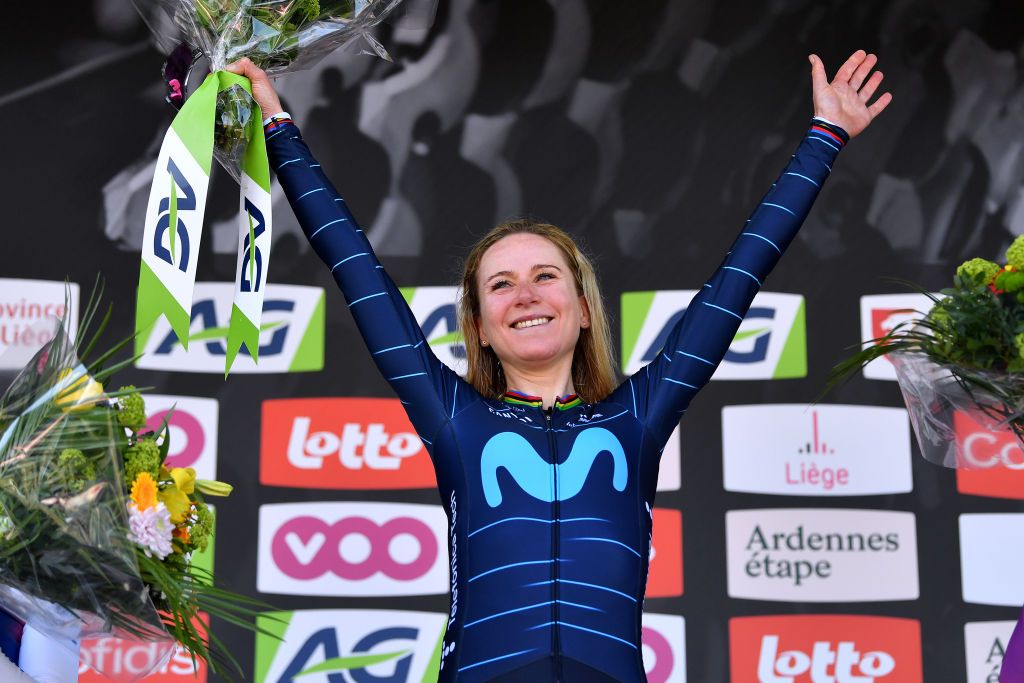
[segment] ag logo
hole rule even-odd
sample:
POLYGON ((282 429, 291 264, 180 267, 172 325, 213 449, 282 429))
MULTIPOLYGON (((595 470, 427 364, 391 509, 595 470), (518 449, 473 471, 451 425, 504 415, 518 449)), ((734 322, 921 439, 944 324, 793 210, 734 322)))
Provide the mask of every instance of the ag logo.
POLYGON ((170 434, 170 447, 166 463, 168 467, 191 467, 195 469, 197 478, 216 480, 218 402, 214 399, 152 394, 144 395, 148 418, 146 427, 155 431, 167 420, 170 434))
MULTIPOLYGON (((806 339, 804 301, 801 295, 760 292, 756 296, 721 364, 712 379, 764 379, 806 377, 806 339)), ((622 361, 625 374, 632 374, 657 357, 673 327, 683 316, 690 301, 697 294, 696 290, 627 292, 622 294, 622 361)))
POLYGON ((184 174, 179 169, 172 158, 167 156, 167 171, 171 180, 168 195, 160 200, 157 211, 159 215, 153 238, 152 251, 155 256, 173 266, 177 263, 177 268, 182 272, 187 272, 189 268, 191 248, 188 232, 184 219, 178 213, 182 211, 195 211, 197 204, 196 195, 184 174))
POLYGON ((257 587, 260 592, 299 595, 354 596, 426 595, 447 593, 446 533, 447 521, 443 509, 435 505, 372 503, 320 503, 262 505, 260 511, 257 587))
POLYGON ((648 683, 686 683, 685 633, 685 622, 682 616, 656 614, 644 612, 643 616, 642 639, 642 654, 648 683))
POLYGON ((423 287, 400 288, 401 292, 421 328, 423 333, 435 355, 452 370, 461 375, 466 373, 466 354, 463 336, 459 331, 457 310, 458 287, 431 286, 423 287))
MULTIPOLYGON (((262 332, 260 337, 259 364, 254 363, 243 348, 232 369, 235 373, 262 373, 316 371, 323 367, 324 329, 324 293, 321 288, 289 285, 268 285, 264 302, 262 332)), ((192 309, 189 348, 185 351, 166 319, 160 318, 148 334, 140 335, 136 341, 136 353, 143 354, 136 365, 144 369, 223 373, 227 333, 235 287, 228 283, 196 283, 192 309)))
MULTIPOLYGON (((861 341, 867 341, 881 337, 889 333, 899 324, 915 318, 919 318, 931 308, 933 302, 925 294, 888 294, 862 296, 860 302, 861 328, 861 341)), ((864 367, 864 376, 869 379, 896 380, 895 370, 888 358, 879 358, 864 367)))
POLYGON ((255 683, 431 683, 437 679, 446 619, 444 614, 398 611, 335 610, 306 610, 290 612, 276 612, 257 619, 257 625, 269 632, 256 634, 255 683))

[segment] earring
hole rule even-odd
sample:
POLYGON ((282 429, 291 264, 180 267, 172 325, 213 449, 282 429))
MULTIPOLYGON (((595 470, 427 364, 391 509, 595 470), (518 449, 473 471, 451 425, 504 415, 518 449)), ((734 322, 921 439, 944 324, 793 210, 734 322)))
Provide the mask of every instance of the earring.
POLYGON ((481 345, 485 347, 488 346, 488 342, 485 340, 481 340, 481 345))

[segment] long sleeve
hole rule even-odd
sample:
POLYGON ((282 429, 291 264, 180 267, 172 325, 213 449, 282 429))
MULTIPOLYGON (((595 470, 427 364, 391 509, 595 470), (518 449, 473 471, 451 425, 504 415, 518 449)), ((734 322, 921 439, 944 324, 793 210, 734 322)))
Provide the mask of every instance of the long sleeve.
POLYGON ((329 268, 345 299, 376 365, 402 401, 413 424, 431 452, 433 435, 454 412, 460 393, 467 398, 472 389, 433 354, 405 300, 376 257, 368 240, 341 197, 324 174, 293 122, 273 122, 266 130, 268 156, 302 229, 318 255, 329 268))
POLYGON ((787 165, 746 223, 722 263, 691 302, 668 336, 662 351, 653 361, 626 380, 613 394, 616 401, 630 407, 654 438, 666 440, 694 396, 709 380, 724 357, 754 297, 805 219, 848 136, 841 128, 814 119, 810 128, 787 165))

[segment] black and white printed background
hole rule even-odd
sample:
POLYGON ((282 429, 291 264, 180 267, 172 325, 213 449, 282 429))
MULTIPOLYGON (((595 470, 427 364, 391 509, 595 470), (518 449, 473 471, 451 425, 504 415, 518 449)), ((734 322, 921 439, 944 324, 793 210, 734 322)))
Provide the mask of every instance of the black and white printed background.
MULTIPOLYGON (((475 237, 503 218, 528 214, 566 227, 595 255, 617 331, 622 291, 699 288, 798 141, 811 114, 807 54, 816 51, 833 70, 856 47, 876 51, 895 101, 881 119, 844 153, 799 237, 765 287, 768 291, 799 293, 806 297, 808 374, 800 380, 714 382, 704 390, 682 425, 682 487, 659 495, 658 506, 684 510, 685 596, 647 601, 648 611, 686 616, 689 680, 726 681, 729 677, 728 619, 753 614, 846 613, 896 616, 921 620, 926 681, 965 681, 964 623, 1015 618, 1015 610, 962 602, 958 516, 965 512, 1021 512, 1020 502, 958 495, 954 474, 912 458, 913 491, 865 498, 810 498, 725 491, 722 472, 722 407, 739 404, 807 403, 817 397, 827 371, 860 337, 859 297, 904 290, 879 278, 896 275, 938 290, 962 258, 997 257, 1024 224, 1024 5, 1006 0, 951 1, 803 0, 716 3, 709 0, 442 0, 432 30, 383 27, 378 36, 394 55, 394 64, 352 53, 332 55, 314 69, 279 79, 281 95, 322 164, 360 219, 389 271, 400 286, 450 285, 457 277, 460 256, 475 237), (727 511, 802 508, 909 511, 916 525, 919 599, 900 587, 890 591, 899 600, 860 603, 770 602, 728 597, 727 511)), ((103 272, 116 307, 114 335, 130 332, 145 202, 159 141, 173 114, 161 99, 160 58, 128 0, 92 0, 61 5, 4 7, 3 69, 0 73, 4 224, 0 277, 78 281, 86 294, 97 271, 103 272)), ((322 373, 231 376, 133 370, 122 378, 167 394, 217 398, 220 412, 218 476, 237 485, 234 496, 219 506, 218 576, 234 590, 256 594, 257 510, 259 504, 329 500, 439 503, 433 491, 319 491, 262 487, 258 481, 260 410, 264 398, 391 395, 374 370, 332 281, 304 240, 280 191, 275 189, 272 283, 315 285, 327 290, 326 360, 322 373)), ((197 279, 227 283, 233 279, 237 191, 226 173, 216 172, 197 279)), ((282 608, 391 608, 444 612, 447 598, 333 598, 270 596, 282 608)), ((828 398, 835 403, 900 407, 895 384, 857 378, 828 398)), ((216 627, 238 658, 251 668, 252 637, 219 623, 216 627)), ((767 515, 763 532, 793 530, 767 515)))

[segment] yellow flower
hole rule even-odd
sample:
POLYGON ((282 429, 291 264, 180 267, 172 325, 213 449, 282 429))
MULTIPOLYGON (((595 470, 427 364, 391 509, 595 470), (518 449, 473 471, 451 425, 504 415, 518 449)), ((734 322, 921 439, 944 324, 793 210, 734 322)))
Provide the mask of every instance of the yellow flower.
POLYGON ((190 495, 194 493, 196 481, 196 473, 193 467, 187 468, 172 468, 169 473, 170 477, 174 480, 177 487, 181 492, 190 495))
POLYGON ((157 488, 156 483, 148 472, 141 472, 137 476, 131 488, 131 499, 139 510, 143 511, 156 506, 157 500, 157 488))
POLYGON ((159 491, 158 496, 170 513, 171 522, 175 524, 180 524, 185 521, 191 506, 191 502, 186 494, 179 489, 176 485, 169 485, 159 491))
POLYGON ((72 376, 78 376, 75 380, 60 390, 55 400, 55 404, 65 412, 72 412, 90 409, 97 401, 104 399, 104 390, 102 384, 94 380, 91 376, 79 369, 73 369, 69 368, 62 371, 58 376, 58 380, 62 385, 66 379, 72 376))
POLYGON ((195 481, 195 486, 202 494, 212 496, 228 496, 233 490, 233 486, 223 482, 212 480, 204 480, 200 479, 195 481))

